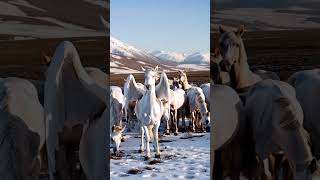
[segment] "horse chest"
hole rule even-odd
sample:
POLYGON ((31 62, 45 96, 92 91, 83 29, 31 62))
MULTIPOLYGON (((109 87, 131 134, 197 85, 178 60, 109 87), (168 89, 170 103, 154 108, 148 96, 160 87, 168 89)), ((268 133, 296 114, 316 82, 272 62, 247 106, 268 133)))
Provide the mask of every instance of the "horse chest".
POLYGON ((162 107, 160 103, 155 97, 145 96, 138 102, 139 108, 138 112, 139 118, 139 119, 145 123, 146 124, 154 124, 159 121, 162 115, 162 107))

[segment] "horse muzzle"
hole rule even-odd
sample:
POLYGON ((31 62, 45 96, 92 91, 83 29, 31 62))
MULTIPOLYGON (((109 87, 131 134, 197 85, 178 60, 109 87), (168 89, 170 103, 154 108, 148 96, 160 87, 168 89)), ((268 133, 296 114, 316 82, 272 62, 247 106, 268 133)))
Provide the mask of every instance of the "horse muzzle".
POLYGON ((231 68, 231 65, 228 60, 224 60, 220 62, 219 65, 221 69, 221 71, 230 72, 231 68))

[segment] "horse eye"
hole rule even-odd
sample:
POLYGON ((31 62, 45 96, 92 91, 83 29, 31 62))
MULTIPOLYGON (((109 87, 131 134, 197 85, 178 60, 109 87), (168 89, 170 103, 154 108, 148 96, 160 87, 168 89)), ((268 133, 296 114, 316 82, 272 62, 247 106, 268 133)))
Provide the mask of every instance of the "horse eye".
POLYGON ((236 47, 239 47, 239 44, 236 44, 236 47))

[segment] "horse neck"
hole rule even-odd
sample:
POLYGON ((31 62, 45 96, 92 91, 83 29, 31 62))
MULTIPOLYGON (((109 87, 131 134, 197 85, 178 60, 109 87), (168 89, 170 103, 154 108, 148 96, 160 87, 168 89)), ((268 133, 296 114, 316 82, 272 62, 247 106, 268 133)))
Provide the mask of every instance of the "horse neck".
POLYGON ((186 90, 190 88, 191 86, 188 82, 188 80, 186 76, 185 81, 182 82, 182 86, 184 90, 186 90))
POLYGON ((145 96, 148 100, 148 102, 150 102, 152 104, 156 102, 157 100, 155 99, 157 99, 155 91, 155 86, 153 86, 150 91, 146 91, 145 96))
POLYGON ((200 105, 199 109, 202 116, 206 114, 208 112, 205 101, 204 100, 201 102, 199 102, 199 107, 200 105))
POLYGON ((256 75, 250 70, 249 65, 247 61, 247 57, 245 48, 242 39, 240 44, 239 51, 239 59, 238 63, 235 64, 235 68, 234 69, 235 73, 236 89, 246 88, 247 87, 251 86, 260 80, 258 76, 256 75))

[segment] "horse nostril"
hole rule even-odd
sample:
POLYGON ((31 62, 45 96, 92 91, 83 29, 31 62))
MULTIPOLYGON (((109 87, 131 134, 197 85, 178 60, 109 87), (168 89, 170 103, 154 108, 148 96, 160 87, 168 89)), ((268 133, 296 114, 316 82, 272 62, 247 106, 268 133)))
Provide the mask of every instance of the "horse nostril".
POLYGON ((207 120, 205 122, 207 126, 209 124, 209 120, 207 120))

